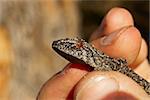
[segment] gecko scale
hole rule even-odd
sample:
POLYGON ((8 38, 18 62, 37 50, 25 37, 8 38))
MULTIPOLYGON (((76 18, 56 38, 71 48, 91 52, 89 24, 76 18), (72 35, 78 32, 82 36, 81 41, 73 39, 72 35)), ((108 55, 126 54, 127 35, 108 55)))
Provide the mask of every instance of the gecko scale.
POLYGON ((143 78, 137 74, 130 68, 129 68, 125 59, 119 58, 113 58, 105 54, 101 51, 98 50, 84 40, 79 38, 77 38, 71 39, 67 38, 65 39, 61 39, 53 42, 52 47, 56 52, 69 61, 73 63, 87 64, 94 68, 94 70, 109 71, 116 71, 124 74, 131 78, 137 83, 146 91, 149 96, 150 94, 150 83, 143 78))

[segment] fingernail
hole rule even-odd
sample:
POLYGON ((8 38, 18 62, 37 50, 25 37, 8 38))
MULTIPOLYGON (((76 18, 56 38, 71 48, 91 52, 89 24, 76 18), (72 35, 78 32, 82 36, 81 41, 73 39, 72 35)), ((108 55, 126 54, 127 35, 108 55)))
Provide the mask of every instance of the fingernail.
POLYGON ((100 76, 94 76, 96 77, 91 77, 93 78, 89 79, 89 81, 85 83, 77 93, 75 97, 75 100, 98 100, 102 98, 108 94, 114 92, 114 91, 118 91, 119 89, 119 85, 117 81, 113 78, 104 77, 100 76))
POLYGON ((131 25, 127 26, 125 26, 111 33, 107 36, 104 36, 100 38, 100 44, 104 46, 110 45, 116 40, 117 40, 118 37, 128 29, 131 27, 134 27, 131 25))

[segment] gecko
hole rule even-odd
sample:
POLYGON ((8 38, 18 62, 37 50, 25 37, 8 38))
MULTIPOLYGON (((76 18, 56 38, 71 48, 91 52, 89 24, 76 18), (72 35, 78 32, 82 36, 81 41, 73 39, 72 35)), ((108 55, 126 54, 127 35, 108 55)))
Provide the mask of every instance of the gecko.
POLYGON ((64 38, 66 39, 60 39, 52 42, 52 48, 60 55, 72 63, 87 64, 92 67, 95 71, 116 71, 121 73, 131 78, 132 79, 142 87, 149 96, 150 94, 150 83, 146 80, 140 76, 136 73, 129 67, 128 66, 126 59, 120 58, 114 58, 107 55, 103 52, 97 49, 91 44, 80 38, 75 38, 69 39, 71 38, 64 38))

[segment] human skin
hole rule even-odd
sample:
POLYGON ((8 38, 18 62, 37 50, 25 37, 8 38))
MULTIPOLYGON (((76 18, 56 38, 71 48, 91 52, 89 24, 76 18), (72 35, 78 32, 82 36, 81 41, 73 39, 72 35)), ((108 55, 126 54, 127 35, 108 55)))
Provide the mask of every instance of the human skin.
MULTIPOLYGON (((150 99, 150 98, 140 86, 131 79, 128 77, 120 73, 112 71, 107 72, 97 71, 92 71, 91 73, 89 66, 85 65, 77 64, 72 64, 70 63, 60 72, 55 75, 43 85, 37 98, 40 100, 48 100, 52 99, 59 100, 73 99, 80 100, 88 100, 105 99, 111 97, 127 97, 133 100, 134 99, 150 99)), ((91 36, 90 41, 97 49, 101 50, 110 56, 115 57, 121 57, 126 59, 130 67, 147 80, 150 81, 150 68, 146 58, 147 54, 147 47, 145 42, 142 38, 139 31, 135 26, 134 28, 134 22, 132 16, 126 9, 122 8, 112 8, 106 15, 103 20, 101 24, 97 29, 97 30, 93 32, 91 36), (112 38, 111 33, 120 28, 124 26, 128 26, 131 25, 133 26, 129 28, 118 36, 113 37, 112 38), (110 38, 105 41, 103 41, 104 36, 110 38)))

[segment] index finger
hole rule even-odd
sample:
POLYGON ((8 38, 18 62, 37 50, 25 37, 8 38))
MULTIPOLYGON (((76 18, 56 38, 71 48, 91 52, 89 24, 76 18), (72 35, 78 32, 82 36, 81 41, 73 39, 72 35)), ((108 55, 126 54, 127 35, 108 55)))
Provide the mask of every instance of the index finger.
POLYGON ((54 99, 55 100, 64 100, 72 98, 73 96, 74 87, 81 78, 90 70, 88 66, 87 65, 75 64, 71 64, 71 63, 67 65, 64 70, 59 73, 58 73, 55 75, 49 80, 48 80, 42 88, 37 98, 39 99, 37 100, 50 100, 48 99, 52 100, 54 99))

